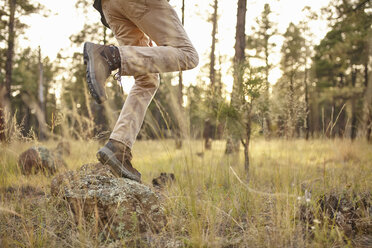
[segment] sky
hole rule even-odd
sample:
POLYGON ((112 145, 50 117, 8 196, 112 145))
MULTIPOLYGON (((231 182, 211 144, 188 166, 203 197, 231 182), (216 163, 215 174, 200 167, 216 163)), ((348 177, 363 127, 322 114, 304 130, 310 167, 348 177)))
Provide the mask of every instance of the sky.
MULTIPOLYGON (((20 47, 25 47, 29 46, 33 48, 41 47, 43 56, 47 56, 53 60, 61 49, 67 50, 71 47, 70 36, 81 31, 84 25, 85 19, 75 8, 75 4, 76 0, 37 0, 51 11, 48 17, 44 17, 40 15, 35 15, 25 18, 30 27, 23 36, 28 38, 19 40, 20 47)), ((201 72, 200 67, 209 62, 209 53, 211 42, 211 24, 207 22, 209 14, 212 10, 210 4, 214 1, 198 0, 185 0, 185 29, 194 45, 200 56, 200 63, 198 67, 184 73, 184 81, 185 85, 195 84, 198 77, 207 82, 209 81, 207 74, 201 72)), ((329 0, 248 0, 247 4, 246 25, 246 32, 248 36, 251 32, 251 28, 255 23, 255 19, 261 14, 265 3, 269 3, 273 12, 272 19, 277 25, 279 33, 284 33, 290 22, 297 24, 306 17, 302 10, 305 6, 310 5, 313 11, 319 12, 320 8, 327 6, 329 0)), ((219 18, 217 53, 227 58, 232 58, 234 54, 237 0, 219 0, 219 18)), ((309 25, 314 37, 313 36, 316 45, 327 31, 327 25, 325 21, 309 22, 309 25)), ((228 59, 221 66, 223 76, 222 80, 226 85, 227 92, 230 92, 232 87, 231 65, 228 59)), ((277 37, 272 40, 277 44, 276 50, 269 58, 274 65, 278 65, 280 58, 280 49, 282 41, 282 37, 277 37)), ((270 83, 274 84, 281 75, 279 65, 271 71, 269 79, 270 83)), ((100 19, 99 14, 92 8, 88 15, 89 22, 93 22, 100 19)), ((182 0, 170 0, 170 3, 180 15, 181 4, 182 0)), ((125 92, 128 92, 134 81, 125 77, 123 87, 125 92)))

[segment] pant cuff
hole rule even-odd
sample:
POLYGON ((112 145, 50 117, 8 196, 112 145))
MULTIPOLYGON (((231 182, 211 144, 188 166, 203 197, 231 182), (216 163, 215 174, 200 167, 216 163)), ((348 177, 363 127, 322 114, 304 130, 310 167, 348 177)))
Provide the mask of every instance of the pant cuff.
POLYGON ((131 144, 133 143, 120 137, 119 135, 115 134, 111 134, 110 137, 110 139, 114 140, 118 142, 122 143, 131 149, 132 149, 133 144, 131 144))

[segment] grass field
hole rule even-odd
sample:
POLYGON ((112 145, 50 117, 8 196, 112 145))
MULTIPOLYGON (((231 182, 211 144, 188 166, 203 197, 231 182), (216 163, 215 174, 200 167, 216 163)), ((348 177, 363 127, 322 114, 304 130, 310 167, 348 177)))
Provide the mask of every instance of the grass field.
MULTIPOLYGON (((224 156, 225 143, 221 141, 214 141, 212 150, 203 152, 202 141, 184 141, 183 150, 175 150, 174 140, 156 141, 138 141, 134 147, 134 165, 141 173, 145 184, 151 185, 151 180, 162 172, 173 172, 177 180, 161 192, 169 225, 160 233, 146 238, 140 238, 135 234, 110 244, 113 247, 252 247, 356 247, 371 244, 371 236, 372 210, 371 205, 372 175, 372 145, 362 141, 351 142, 347 140, 275 140, 267 141, 259 139, 252 141, 251 164, 248 184, 243 166, 243 152, 238 156, 224 156), (351 203, 362 197, 366 198, 369 206, 358 210, 360 221, 367 225, 350 236, 334 220, 319 209, 319 200, 327 194, 349 196, 351 203), (301 220, 301 205, 313 210, 313 221, 307 223, 301 220)), ((17 158, 20 153, 36 143, 14 143, 8 146, 0 145, 0 247, 108 247, 110 242, 95 234, 89 225, 77 226, 64 201, 49 196, 51 178, 43 175, 23 176, 17 166, 17 158)), ((65 158, 69 170, 75 170, 84 164, 96 161, 95 154, 100 145, 92 141, 70 141, 72 149, 71 155, 65 158)), ((49 142, 41 145, 51 148, 56 146, 57 142, 49 142)))

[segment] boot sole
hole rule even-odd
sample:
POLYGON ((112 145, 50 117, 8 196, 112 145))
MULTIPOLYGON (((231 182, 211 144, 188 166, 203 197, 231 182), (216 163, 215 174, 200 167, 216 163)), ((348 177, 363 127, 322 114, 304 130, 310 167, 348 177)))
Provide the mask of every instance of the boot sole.
POLYGON ((94 71, 91 69, 93 64, 93 59, 89 59, 94 57, 93 56, 92 52, 91 54, 93 43, 87 42, 84 45, 83 55, 84 59, 84 63, 86 66, 86 78, 88 86, 89 91, 91 95, 98 104, 102 104, 106 99, 99 96, 97 88, 96 88, 98 84, 96 80, 94 71))
POLYGON ((108 165, 111 171, 115 176, 120 177, 124 177, 138 182, 141 183, 141 180, 136 176, 125 168, 117 158, 111 150, 105 147, 102 147, 97 153, 97 158, 102 164, 107 165, 108 165))

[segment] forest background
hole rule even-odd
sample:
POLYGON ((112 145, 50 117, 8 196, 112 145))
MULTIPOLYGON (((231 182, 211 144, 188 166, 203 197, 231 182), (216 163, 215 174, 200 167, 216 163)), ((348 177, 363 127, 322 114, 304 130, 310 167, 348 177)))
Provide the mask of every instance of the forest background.
MULTIPOLYGON (((162 85, 149 110, 139 138, 181 137, 221 139, 240 136, 247 120, 246 112, 250 113, 248 118, 254 135, 262 135, 266 137, 304 138, 325 136, 350 138, 363 137, 370 140, 371 132, 370 67, 371 25, 370 1, 333 1, 316 12, 309 6, 304 6, 296 23, 290 22, 283 32, 278 31, 279 23, 268 2, 257 14, 254 22, 230 25, 230 37, 236 30, 235 49, 226 46, 228 42, 223 37, 227 32, 225 23, 219 24, 220 17, 228 10, 217 1, 202 5, 170 2, 179 10, 184 23, 188 22, 185 12, 197 15, 205 22, 202 26, 210 30, 210 38, 202 37, 200 31, 195 35, 194 21, 186 28, 193 29, 194 43, 198 44, 209 40, 210 47, 199 52, 203 58, 200 68, 184 76, 177 73, 162 75, 162 85), (238 124, 237 131, 228 132, 229 121, 238 124), (322 38, 316 37, 322 34, 321 30, 328 30, 322 38), (203 9, 208 13, 201 13, 203 9)), ((9 116, 15 117, 14 121, 21 127, 21 135, 25 137, 36 136, 40 139, 67 135, 80 139, 88 139, 109 131, 115 122, 125 96, 115 80, 108 83, 110 101, 103 106, 97 105, 88 95, 84 80, 85 70, 82 60, 81 47, 84 41, 104 43, 115 43, 112 33, 101 25, 98 18, 91 19, 95 12, 89 1, 77 1, 75 6, 78 17, 84 17, 84 26, 82 30, 70 36, 69 48, 61 49, 53 60, 44 54, 42 45, 38 49, 27 47, 27 31, 32 23, 28 16, 43 15, 47 18, 56 14, 36 1, 3 1, 4 8, 1 12, 1 45, 0 74, 2 94, 2 106, 7 108, 5 112, 1 112, 0 137, 2 141, 15 137, 10 134, 9 116)), ((40 36, 40 43, 47 44, 49 30, 44 30, 44 35, 40 36)), ((131 79, 123 79, 124 88, 128 91, 131 79)), ((68 25, 60 28, 56 26, 52 29, 69 29, 68 25)), ((273 6, 281 1, 273 1, 273 6)), ((250 9, 250 2, 245 8, 250 9)), ((36 45, 34 40, 31 47, 36 45)))

